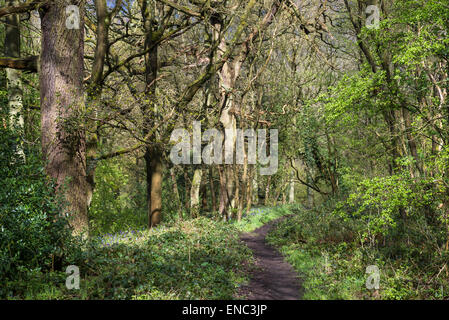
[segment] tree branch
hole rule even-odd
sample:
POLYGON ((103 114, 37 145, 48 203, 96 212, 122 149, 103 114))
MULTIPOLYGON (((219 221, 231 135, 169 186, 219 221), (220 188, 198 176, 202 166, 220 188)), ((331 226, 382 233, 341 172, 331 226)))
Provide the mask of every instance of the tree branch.
POLYGON ((314 190, 319 193, 324 195, 328 195, 329 193, 321 191, 318 187, 311 185, 306 182, 300 178, 298 169, 295 167, 293 158, 290 159, 291 165, 291 167, 294 169, 297 180, 302 184, 314 190))
POLYGON ((1 57, 0 58, 0 68, 8 68, 20 70, 24 70, 32 72, 37 72, 38 70, 38 56, 29 56, 31 57, 23 58, 1 57))
POLYGON ((16 6, 8 6, 0 9, 0 18, 4 16, 12 14, 16 14, 28 12, 39 8, 39 7, 43 5, 48 1, 44 0, 32 0, 16 6))
POLYGON ((173 2, 166 0, 157 0, 170 7, 190 16, 195 17, 201 18, 202 16, 202 14, 193 10, 189 9, 189 8, 173 2))

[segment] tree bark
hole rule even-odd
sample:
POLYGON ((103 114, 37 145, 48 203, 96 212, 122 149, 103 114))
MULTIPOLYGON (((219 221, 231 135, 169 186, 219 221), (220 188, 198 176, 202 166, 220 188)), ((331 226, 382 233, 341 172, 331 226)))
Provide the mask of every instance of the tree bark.
POLYGON ((199 216, 200 206, 200 190, 202 174, 202 168, 197 168, 199 169, 195 169, 191 188, 191 203, 190 207, 191 215, 192 218, 196 218, 199 216))
POLYGON ((178 213, 178 216, 179 220, 183 220, 182 207, 182 206, 180 198, 179 191, 176 178, 175 169, 173 166, 170 170, 170 176, 171 174, 173 192, 175 196, 178 213))
MULTIPOLYGON (((156 4, 151 4, 146 1, 139 0, 141 8, 142 19, 145 35, 144 50, 148 51, 145 55, 145 98, 147 102, 142 106, 143 126, 143 135, 146 137, 154 125, 153 120, 155 101, 157 72, 158 72, 158 47, 153 36, 155 32, 154 28, 158 23, 154 20, 157 8, 151 7, 156 4)), ((162 184, 162 155, 157 151, 158 147, 151 146, 147 146, 145 155, 147 184, 148 214, 150 228, 159 223, 162 216, 161 210, 162 200, 161 198, 162 192, 161 188, 162 184), (154 217, 156 224, 153 223, 153 217, 154 217), (154 169, 160 171, 155 173, 154 169)))
POLYGON ((292 168, 291 174, 291 178, 289 186, 289 195, 288 200, 289 204, 291 204, 295 203, 295 190, 294 173, 292 168))
MULTIPOLYGON (((19 130, 23 130, 24 124, 22 111, 23 107, 23 93, 21 79, 19 70, 7 68, 6 70, 8 97, 8 103, 10 119, 10 126, 19 130)), ((20 58, 20 19, 18 14, 14 14, 6 16, 5 29, 5 54, 10 57, 16 58, 20 58)), ((8 0, 5 5, 10 6, 17 5, 19 4, 17 0, 8 0)), ((23 149, 20 145, 18 151, 19 155, 24 156, 23 149)))
POLYGON ((271 176, 268 176, 267 178, 267 182, 265 190, 265 196, 264 205, 267 206, 269 205, 269 200, 271 185, 271 176))
POLYGON ((57 1, 41 8, 42 47, 41 54, 40 91, 42 138, 42 148, 46 163, 46 170, 49 176, 55 179, 58 191, 67 203, 64 207, 69 213, 70 221, 75 233, 88 232, 87 195, 86 168, 86 148, 84 123, 82 119, 84 107, 83 76, 84 41, 84 1, 71 1, 80 8, 79 29, 66 29, 66 6, 57 1))
POLYGON ((4 57, 0 57, 0 67, 5 68, 11 68, 19 70, 23 70, 31 72, 37 72, 38 70, 38 61, 39 57, 37 56, 30 56, 32 57, 22 58, 4 57))
POLYGON ((219 213, 222 217, 225 222, 228 218, 228 215, 226 214, 226 210, 228 203, 228 199, 226 186, 224 170, 223 170, 222 166, 218 166, 219 178, 219 207, 219 213))
POLYGON ((259 203, 259 189, 257 175, 257 166, 254 165, 253 168, 253 175, 251 183, 252 183, 252 202, 256 205, 260 204, 259 203))
POLYGON ((157 148, 151 150, 150 158, 151 188, 149 207, 150 208, 149 213, 148 222, 149 220, 149 228, 156 226, 161 222, 162 216, 162 192, 163 170, 162 155, 162 151, 157 148))
POLYGON ((207 189, 207 185, 206 180, 204 175, 204 179, 202 179, 201 188, 200 186, 200 191, 201 207, 200 212, 205 212, 209 211, 208 198, 207 189))
POLYGON ((246 211, 249 212, 251 208, 253 199, 253 195, 254 191, 252 187, 253 185, 253 177, 255 170, 255 166, 251 166, 250 169, 250 173, 246 182, 246 211))
POLYGON ((213 177, 213 168, 211 165, 209 168, 209 178, 211 195, 212 209, 213 212, 216 212, 217 210, 216 196, 215 189, 215 185, 213 177))

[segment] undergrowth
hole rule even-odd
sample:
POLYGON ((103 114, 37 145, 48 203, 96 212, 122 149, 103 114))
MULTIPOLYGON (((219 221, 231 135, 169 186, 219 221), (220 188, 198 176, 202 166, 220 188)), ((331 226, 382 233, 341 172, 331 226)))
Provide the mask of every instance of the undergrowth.
POLYGON ((322 207, 317 210, 306 210, 298 207, 292 210, 293 215, 278 224, 269 234, 267 238, 268 242, 278 248, 299 274, 302 279, 305 292, 304 299, 314 300, 343 299, 449 299, 449 286, 448 275, 445 269, 447 256, 435 249, 433 235, 429 230, 423 235, 423 224, 414 224, 410 222, 407 226, 407 237, 399 238, 400 231, 391 231, 389 235, 372 241, 367 241, 363 234, 364 227, 358 219, 343 219, 322 207), (379 289, 368 289, 366 285, 369 276, 366 272, 366 268, 371 265, 378 266, 380 273, 379 289))
POLYGON ((13 299, 186 299, 232 299, 236 288, 247 281, 244 266, 251 263, 251 255, 249 250, 238 241, 238 232, 234 226, 204 218, 199 218, 193 220, 177 222, 167 226, 161 226, 150 230, 132 231, 110 234, 95 239, 85 245, 83 260, 79 265, 81 282, 79 290, 66 288, 65 283, 67 276, 63 270, 58 272, 35 272, 27 278, 15 283, 15 295, 6 298, 13 299))

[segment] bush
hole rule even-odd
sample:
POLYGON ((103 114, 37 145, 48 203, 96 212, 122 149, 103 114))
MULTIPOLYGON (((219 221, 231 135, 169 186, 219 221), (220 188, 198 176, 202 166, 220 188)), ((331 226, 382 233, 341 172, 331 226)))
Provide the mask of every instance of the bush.
MULTIPOLYGON (((444 231, 440 227, 429 225, 425 217, 415 212, 414 219, 402 221, 395 217, 396 227, 386 229, 385 235, 374 238, 370 242, 366 237, 367 224, 365 219, 368 213, 342 215, 340 207, 339 214, 325 206, 310 210, 298 208, 292 210, 294 215, 278 224, 269 234, 267 238, 269 243, 278 247, 304 280, 305 299, 446 299, 448 290, 448 277, 444 270, 448 260, 448 253, 444 249, 444 231), (366 288, 365 283, 367 277, 366 266, 377 265, 380 271, 380 290, 373 291, 366 288)), ((388 196, 400 198, 396 194, 388 196)), ((383 205, 379 200, 375 205, 383 205)), ((377 193, 371 192, 373 198, 377 193)))
POLYGON ((54 269, 61 265, 64 260, 75 260, 76 252, 70 230, 65 218, 60 216, 53 184, 45 176, 38 152, 31 150, 26 151, 26 161, 18 154, 17 149, 20 136, 7 128, 1 127, 0 132, 0 178, 2 185, 0 193, 0 282, 5 283, 0 289, 0 298, 17 293, 17 288, 22 287, 16 282, 25 281, 30 274, 46 270, 54 269))
POLYGON ((146 209, 146 185, 138 183, 130 184, 132 179, 130 172, 127 168, 123 159, 116 158, 107 161, 103 161, 99 163, 95 171, 95 188, 89 213, 91 227, 90 231, 93 236, 109 233, 114 233, 129 229, 137 229, 146 227, 148 219, 146 209), (129 185, 136 186, 130 190, 129 185))

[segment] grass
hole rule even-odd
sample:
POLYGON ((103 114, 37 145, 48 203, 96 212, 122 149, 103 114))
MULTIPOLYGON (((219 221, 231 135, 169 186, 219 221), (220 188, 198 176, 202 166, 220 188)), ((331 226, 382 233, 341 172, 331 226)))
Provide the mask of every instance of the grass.
POLYGON ((241 222, 234 222, 234 226, 241 232, 251 232, 264 225, 271 221, 275 220, 283 216, 290 214, 289 206, 278 206, 274 207, 257 207, 253 208, 247 213, 243 216, 241 222))

